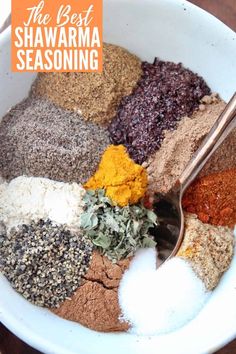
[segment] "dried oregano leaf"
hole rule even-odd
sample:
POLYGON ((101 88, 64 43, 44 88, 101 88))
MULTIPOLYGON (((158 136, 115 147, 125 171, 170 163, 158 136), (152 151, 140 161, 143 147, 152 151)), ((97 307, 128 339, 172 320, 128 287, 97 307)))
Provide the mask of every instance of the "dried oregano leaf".
POLYGON ((154 247, 156 244, 152 237, 148 232, 150 228, 157 224, 157 217, 155 213, 147 209, 142 204, 123 207, 123 208, 113 205, 111 200, 105 196, 105 191, 101 189, 96 191, 87 191, 84 197, 84 204, 85 202, 84 212, 81 216, 80 222, 81 226, 85 231, 95 246, 101 253, 106 255, 110 259, 115 262, 121 259, 134 254, 137 249, 145 247, 154 247))
POLYGON ((111 242, 110 238, 106 235, 101 233, 100 232, 98 237, 93 237, 92 240, 93 244, 97 246, 102 248, 103 249, 108 249, 110 246, 111 242))

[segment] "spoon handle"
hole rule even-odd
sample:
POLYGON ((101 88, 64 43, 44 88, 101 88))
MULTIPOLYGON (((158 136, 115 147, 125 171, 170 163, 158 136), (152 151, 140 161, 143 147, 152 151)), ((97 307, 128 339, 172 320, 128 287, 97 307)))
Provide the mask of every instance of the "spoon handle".
POLYGON ((192 158, 187 165, 180 178, 179 177, 179 182, 182 194, 195 178, 215 151, 225 139, 229 134, 236 126, 236 93, 235 93, 213 126, 210 131, 201 144, 198 149, 194 154, 192 158))

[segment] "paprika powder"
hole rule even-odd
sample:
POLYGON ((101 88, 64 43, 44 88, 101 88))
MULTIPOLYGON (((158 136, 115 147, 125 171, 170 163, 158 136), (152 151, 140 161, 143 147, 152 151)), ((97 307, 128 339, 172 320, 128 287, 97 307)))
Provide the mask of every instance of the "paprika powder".
POLYGON ((183 208, 188 212, 196 214, 202 222, 216 225, 227 226, 233 228, 236 223, 236 168, 231 169, 219 173, 215 173, 198 179, 189 187, 182 200, 183 208))

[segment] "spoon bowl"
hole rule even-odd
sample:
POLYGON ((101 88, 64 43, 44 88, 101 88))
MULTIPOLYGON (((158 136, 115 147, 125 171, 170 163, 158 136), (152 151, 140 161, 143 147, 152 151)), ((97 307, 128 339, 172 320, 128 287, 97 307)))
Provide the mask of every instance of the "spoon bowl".
POLYGON ((177 253, 183 238, 184 232, 184 217, 182 208, 181 203, 181 198, 178 191, 171 190, 170 192, 164 195, 158 193, 154 195, 152 207, 154 211, 158 217, 158 224, 151 232, 154 237, 157 244, 158 253, 157 266, 161 265, 163 262, 172 256, 177 253))

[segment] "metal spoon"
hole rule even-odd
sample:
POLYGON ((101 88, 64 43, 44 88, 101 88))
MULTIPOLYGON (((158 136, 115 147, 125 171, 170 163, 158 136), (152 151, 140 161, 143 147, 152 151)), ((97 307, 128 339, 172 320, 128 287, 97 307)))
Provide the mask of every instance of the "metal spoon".
POLYGON ((193 181, 202 169, 212 155, 229 134, 236 126, 236 93, 235 93, 217 120, 204 140, 187 165, 181 176, 177 181, 174 187, 166 194, 155 194, 153 202, 153 207, 160 221, 160 225, 153 229, 152 232, 157 243, 158 255, 157 266, 158 266, 168 259, 176 255, 183 241, 184 235, 184 216, 182 206, 182 198, 186 189, 193 181))

